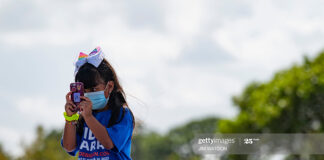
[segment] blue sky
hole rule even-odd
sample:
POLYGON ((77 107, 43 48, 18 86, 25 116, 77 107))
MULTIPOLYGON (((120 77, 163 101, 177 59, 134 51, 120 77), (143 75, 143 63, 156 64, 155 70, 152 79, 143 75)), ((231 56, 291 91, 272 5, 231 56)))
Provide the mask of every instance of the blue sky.
POLYGON ((0 0, 0 54, 2 60, 0 64, 0 108, 0 141, 8 151, 16 155, 21 154, 20 142, 30 143, 35 136, 35 128, 39 123, 47 129, 63 127, 64 123, 62 114, 64 110, 65 96, 69 89, 69 83, 73 81, 74 62, 81 51, 88 53, 97 46, 101 46, 107 58, 115 68, 128 97, 130 106, 138 120, 142 121, 146 126, 162 133, 173 127, 193 119, 212 115, 232 119, 238 112, 231 102, 231 96, 240 93, 246 84, 254 80, 263 81, 269 80, 275 71, 288 67, 292 64, 301 62, 303 54, 313 57, 323 49, 324 31, 324 12, 322 12, 323 1, 309 0, 268 1, 228 0, 224 1, 204 0, 173 0, 153 1, 149 0, 133 1, 75 0, 67 1, 29 0, 0 0))

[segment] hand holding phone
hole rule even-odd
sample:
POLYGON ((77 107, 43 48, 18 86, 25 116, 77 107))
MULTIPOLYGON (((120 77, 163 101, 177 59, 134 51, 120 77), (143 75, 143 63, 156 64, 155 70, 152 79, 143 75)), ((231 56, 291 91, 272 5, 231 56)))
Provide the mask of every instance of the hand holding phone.
POLYGON ((78 106, 82 100, 82 99, 79 97, 84 96, 84 86, 82 82, 74 82, 76 83, 71 83, 70 86, 70 91, 72 91, 71 98, 72 102, 77 106, 76 109, 76 111, 80 111, 80 107, 78 106))
POLYGON ((72 92, 71 91, 66 94, 66 99, 65 110, 68 116, 71 116, 77 112, 75 111, 76 105, 72 102, 71 97, 72 92))

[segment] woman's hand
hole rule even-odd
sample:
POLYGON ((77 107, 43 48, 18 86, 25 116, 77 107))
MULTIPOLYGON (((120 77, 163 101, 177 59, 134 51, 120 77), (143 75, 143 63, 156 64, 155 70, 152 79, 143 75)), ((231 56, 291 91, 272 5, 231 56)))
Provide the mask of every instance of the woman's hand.
POLYGON ((76 105, 72 102, 71 97, 72 91, 71 91, 67 93, 66 98, 65 110, 67 114, 67 116, 71 116, 77 112, 76 109, 76 105))
POLYGON ((79 106, 81 111, 81 115, 82 115, 84 119, 88 119, 87 118, 92 116, 92 104, 91 100, 88 97, 82 96, 79 97, 84 100, 80 102, 79 106))

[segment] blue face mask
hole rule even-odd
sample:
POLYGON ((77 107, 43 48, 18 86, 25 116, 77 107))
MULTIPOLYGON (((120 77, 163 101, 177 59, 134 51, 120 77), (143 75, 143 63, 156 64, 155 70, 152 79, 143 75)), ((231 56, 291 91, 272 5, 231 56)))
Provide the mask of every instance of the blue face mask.
POLYGON ((104 91, 95 91, 97 92, 92 92, 84 93, 85 97, 87 97, 91 100, 92 104, 92 110, 96 110, 104 108, 107 104, 109 99, 109 95, 107 99, 105 96, 104 91))

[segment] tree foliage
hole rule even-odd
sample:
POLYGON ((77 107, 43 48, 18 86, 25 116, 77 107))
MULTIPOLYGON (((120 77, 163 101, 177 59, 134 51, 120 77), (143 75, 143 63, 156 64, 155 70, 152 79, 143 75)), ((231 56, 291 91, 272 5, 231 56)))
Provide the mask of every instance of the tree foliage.
POLYGON ((180 160, 184 159, 189 160, 196 160, 201 159, 201 156, 193 153, 191 146, 191 142, 197 134, 210 133, 214 133, 217 129, 217 124, 219 119, 214 117, 209 117, 199 120, 194 120, 178 127, 171 129, 167 134, 161 135, 155 132, 150 131, 146 131, 142 128, 140 129, 140 133, 135 135, 132 144, 132 156, 134 159, 149 160, 153 159, 158 160, 180 160))
POLYGON ((4 150, 1 144, 0 145, 0 160, 7 160, 12 159, 4 150))
MULTIPOLYGON (((232 98, 233 102, 238 108, 240 112, 233 120, 221 120, 219 123, 219 131, 223 133, 317 133, 323 131, 324 117, 324 51, 311 61, 308 57, 304 57, 303 63, 299 65, 295 64, 290 68, 277 72, 271 80, 267 82, 252 82, 245 88, 241 95, 235 96, 232 98)), ((233 155, 228 159, 246 159, 248 156, 241 155, 233 155), (243 157, 235 158, 239 156, 244 156, 243 157)))
POLYGON ((62 131, 60 130, 53 130, 48 133, 46 133, 42 126, 38 126, 36 130, 37 134, 36 139, 29 145, 25 145, 23 146, 24 150, 24 155, 18 158, 18 160, 56 160, 61 159, 68 160, 77 159, 76 157, 72 157, 67 154, 62 148, 60 144, 61 137, 62 135, 62 131))

